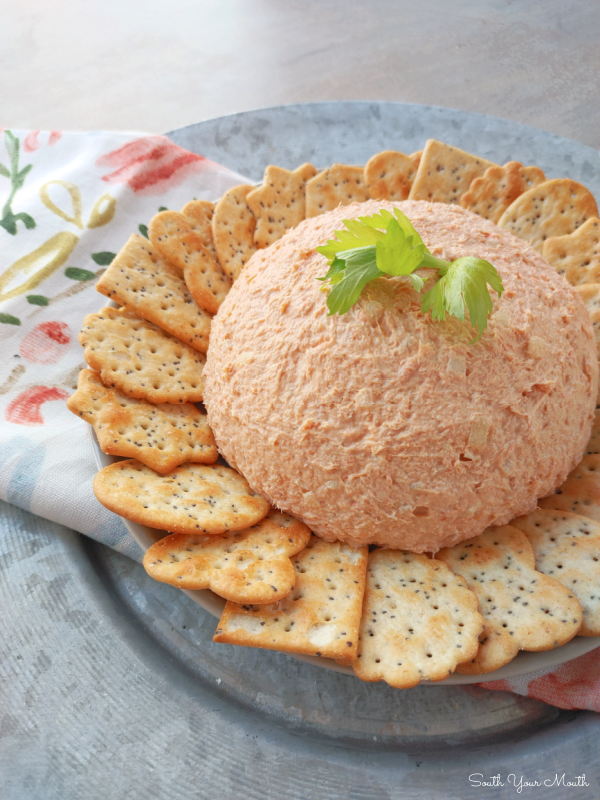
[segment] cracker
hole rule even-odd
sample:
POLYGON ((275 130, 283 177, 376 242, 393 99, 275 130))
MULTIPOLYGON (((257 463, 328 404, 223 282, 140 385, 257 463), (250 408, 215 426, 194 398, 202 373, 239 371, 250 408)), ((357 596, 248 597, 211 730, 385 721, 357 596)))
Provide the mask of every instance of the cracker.
POLYGON ((305 180, 297 173, 271 165, 266 168, 262 185, 247 194, 246 200, 249 207, 256 219, 256 226, 254 234, 254 242, 257 248, 264 248, 281 238, 286 231, 298 225, 305 217, 305 180))
POLYGON ((185 283, 193 299, 199 307, 212 314, 216 313, 220 305, 228 294, 231 284, 216 259, 204 245, 202 238, 195 231, 184 214, 174 211, 164 211, 154 216, 149 225, 149 235, 151 243, 168 262, 183 271, 185 283))
POLYGON ((193 231, 201 237, 202 243, 216 260, 217 256, 212 231, 212 219, 214 215, 215 204, 208 201, 200 200, 194 200, 189 202, 181 209, 181 213, 185 216, 193 231))
POLYGON ((409 195, 410 200, 426 200, 453 204, 458 203, 461 197, 469 188, 474 179, 483 175, 488 168, 498 165, 436 140, 430 139, 426 144, 409 195))
POLYGON ((336 164, 311 178, 306 184, 306 218, 311 218, 332 210, 340 206, 348 205, 355 202, 365 202, 371 198, 365 180, 363 167, 336 164))
POLYGON ((207 417, 191 403, 178 405, 168 404, 154 405, 144 400, 136 400, 103 385, 98 373, 88 369, 80 371, 77 391, 67 400, 67 407, 94 427, 101 449, 107 454, 125 457, 134 457, 156 472, 167 473, 183 463, 214 463, 219 456, 212 432, 208 425, 207 417))
POLYGON ((529 189, 538 185, 546 180, 544 173, 540 168, 534 166, 524 167, 520 162, 512 161, 502 166, 494 166, 487 169, 483 176, 474 179, 469 188, 462 196, 459 202, 462 207, 496 224, 504 212, 519 196, 529 189))
POLYGON ((375 155, 369 160, 364 169, 365 180, 368 187, 369 194, 372 199, 398 201, 407 199, 422 156, 422 151, 416 152, 409 156, 396 151, 388 150, 375 155))
POLYGON ((108 307, 85 317, 79 341, 84 348, 84 358, 90 367, 100 373, 103 384, 110 388, 116 388, 130 397, 147 400, 152 403, 177 403, 198 402, 202 401, 204 384, 202 373, 206 357, 153 324, 143 319, 130 310, 108 307))
POLYGON ((600 284, 595 284, 587 283, 578 285, 574 287, 580 296, 586 306, 593 327, 596 344, 600 352, 600 284))
POLYGON ((217 203, 212 221, 213 236, 219 263, 232 283, 236 280, 244 266, 257 249, 254 240, 254 233, 256 225, 256 220, 246 201, 247 196, 255 187, 248 185, 241 185, 228 190, 217 203))
POLYGON ((554 494, 539 500, 538 504, 540 508, 568 511, 582 515, 596 521, 600 522, 600 454, 591 454, 583 457, 581 461, 558 488, 554 494))
POLYGON ((488 529, 479 536, 438 552, 436 558, 442 560, 456 573, 462 575, 479 600, 479 609, 484 618, 485 627, 480 639, 480 646, 475 658, 458 666, 457 672, 465 674, 482 674, 494 671, 512 660, 520 650, 545 651, 563 645, 576 635, 581 625, 582 617, 581 606, 570 590, 552 578, 535 570, 535 559, 533 549, 526 536, 516 528, 507 525, 488 529))
POLYGON ((590 439, 586 447, 585 455, 600 454, 600 410, 597 405, 595 412, 594 421, 592 427, 590 439))
POLYGON ((133 234, 96 284, 97 291, 133 310, 139 315, 202 353, 207 353, 212 316, 195 303, 179 271, 163 258, 153 246, 141 235, 133 234))
POLYGON ((368 553, 368 547, 352 548, 340 542, 328 543, 312 535, 305 549, 292 558, 296 575, 296 583, 294 591, 278 602, 260 606, 227 602, 213 641, 326 657, 348 661, 356 656, 368 553))
POLYGON ((549 263, 573 285, 593 283, 600 282, 600 220, 596 217, 591 217, 573 233, 567 235, 548 238, 543 244, 542 254, 545 259, 549 263))
POLYGON ((541 509, 513 520, 511 525, 520 529, 527 537, 534 551, 537 570, 554 578, 571 590, 582 606, 583 622, 578 635, 589 636, 600 636, 600 523, 570 512, 541 509))
POLYGON ((306 182, 317 174, 318 170, 310 163, 306 162, 295 169, 294 172, 297 175, 305 182, 306 182))
POLYGON ((158 474, 135 459, 127 459, 105 467, 96 474, 93 485, 95 496, 106 508, 134 522, 174 533, 199 533, 216 534, 243 529, 255 524, 266 516, 270 507, 268 501, 250 489, 246 480, 233 469, 219 465, 184 464, 166 475, 158 474))
POLYGON ((546 181, 522 194, 506 210, 498 221, 498 226, 507 230, 530 243, 532 247, 542 254, 544 242, 549 238, 571 234, 585 223, 589 218, 598 216, 598 210, 594 198, 587 188, 573 180, 563 178, 546 181))
POLYGON ((383 681, 397 688, 409 688, 423 681, 440 681, 452 674, 458 664, 474 657, 479 647, 478 638, 483 629, 483 620, 478 611, 478 599, 466 586, 465 580, 451 571, 444 563, 426 556, 402 551, 377 549, 370 554, 360 630, 357 660, 352 665, 355 673, 362 681, 383 681))
POLYGON ((295 583, 295 571, 290 558, 304 548, 310 539, 311 533, 307 526, 287 514, 271 509, 266 517, 255 525, 240 531, 217 535, 177 534, 166 537, 155 544, 145 554, 143 564, 149 575, 159 581, 186 589, 197 590, 209 589, 225 599, 241 603, 266 604, 283 598, 293 590, 295 583))

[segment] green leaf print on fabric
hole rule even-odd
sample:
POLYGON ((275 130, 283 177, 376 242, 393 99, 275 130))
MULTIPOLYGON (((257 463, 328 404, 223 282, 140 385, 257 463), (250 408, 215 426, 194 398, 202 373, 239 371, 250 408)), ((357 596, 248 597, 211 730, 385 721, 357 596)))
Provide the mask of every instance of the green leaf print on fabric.
POLYGON ((91 256, 93 260, 97 265, 102 266, 107 266, 112 263, 117 254, 107 251, 102 252, 94 253, 91 256))
POLYGON ((19 158, 20 142, 9 129, 4 131, 6 146, 10 162, 10 169, 0 163, 0 175, 11 181, 11 189, 8 198, 2 209, 2 218, 0 224, 7 232, 13 236, 17 234, 17 222, 21 221, 28 230, 36 227, 36 222, 29 214, 22 212, 15 214, 12 210, 12 203, 17 192, 23 187, 25 180, 33 165, 30 164, 19 170, 19 158))
POLYGON ((28 303, 33 305, 42 306, 46 306, 50 303, 49 298, 42 295, 27 295, 26 298, 28 303))
POLYGON ((80 281, 86 281, 95 280, 96 276, 95 273, 88 270, 83 269, 74 267, 69 267, 65 269, 65 276, 73 280, 80 281))
POLYGON ((148 226, 143 224, 139 224, 138 228, 140 232, 144 237, 148 239, 149 238, 148 233, 148 226))
POLYGON ((0 323, 13 325, 20 326, 22 322, 18 318, 6 313, 0 313, 0 323))

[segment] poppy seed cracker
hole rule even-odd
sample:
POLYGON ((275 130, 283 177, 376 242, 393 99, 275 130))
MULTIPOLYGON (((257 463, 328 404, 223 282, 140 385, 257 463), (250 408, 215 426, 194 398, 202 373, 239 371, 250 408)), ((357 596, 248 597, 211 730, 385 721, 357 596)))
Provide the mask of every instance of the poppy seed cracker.
POLYGON ((492 166, 485 171, 484 175, 473 180, 468 190, 462 196, 459 202, 462 207, 492 222, 497 223, 504 212, 521 194, 545 181, 545 176, 542 170, 534 166, 524 167, 520 162, 512 161, 502 166, 492 166))
POLYGON ((186 286, 197 305, 202 309, 212 314, 216 313, 220 305, 228 294, 231 284, 216 259, 204 245, 201 236, 196 233, 184 214, 174 211, 164 211, 154 216, 149 225, 149 236, 152 244, 169 263, 182 270, 186 286))
POLYGON ((573 593, 557 581, 535 570, 535 559, 533 549, 526 536, 516 528, 507 525, 488 529, 478 536, 437 552, 436 558, 443 561, 457 574, 462 575, 468 586, 478 597, 480 611, 484 618, 485 628, 480 637, 480 647, 474 658, 460 665, 456 671, 463 674, 483 674, 491 672, 510 662, 520 650, 545 651, 563 645, 576 635, 582 623, 582 608, 573 593))
POLYGON ((203 399, 204 382, 202 374, 206 357, 200 353, 128 309, 117 309, 108 306, 99 312, 85 317, 79 340, 84 349, 84 358, 90 367, 100 373, 103 384, 108 387, 117 389, 130 397, 148 400, 152 403, 176 403, 199 402, 203 399))
POLYGON ((561 274, 573 285, 593 283, 600 282, 600 219, 592 217, 571 234, 549 238, 543 243, 542 256, 561 274))
POLYGON ((208 425, 206 415, 201 413, 192 403, 155 405, 143 400, 136 400, 103 385, 98 374, 91 370, 82 370, 79 375, 77 392, 67 400, 67 407, 94 427, 101 449, 107 454, 125 457, 134 457, 157 472, 166 473, 183 463, 213 463, 219 458, 213 435, 208 425))
POLYGON ((579 515, 564 511, 538 509, 530 514, 513 520, 511 525, 520 529, 527 537, 533 548, 537 570, 556 579, 570 590, 580 602, 583 612, 583 620, 579 635, 586 636, 600 636, 600 523, 579 515))
POLYGON ((304 178, 296 172, 293 172, 271 165, 266 168, 262 185, 247 194, 246 201, 256 219, 256 228, 254 234, 254 242, 258 248, 264 248, 281 238, 286 231, 296 226, 305 219, 305 202, 306 186, 304 178))
POLYGON ((212 316, 197 306, 178 269, 164 259, 146 238, 134 233, 96 284, 97 291, 125 306, 200 352, 207 353, 212 316))
POLYGON ((469 188, 474 179, 483 175, 487 169, 495 165, 491 162, 436 140, 430 139, 426 144, 408 198, 412 200, 425 200, 453 204, 459 203, 461 197, 469 188))
POLYGON ((364 173, 371 199, 399 201, 407 199, 422 156, 422 151, 415 152, 411 156, 395 151, 389 150, 374 155, 365 166, 364 173))
POLYGON ((352 548, 340 542, 330 543, 312 536, 305 548, 292 558, 296 577, 295 588, 289 595, 278 602, 262 605, 227 603, 214 636, 214 641, 339 659, 347 662, 356 656, 368 552, 368 547, 352 548))
POLYGON ((145 554, 143 564, 149 575, 159 581, 190 590, 210 589, 223 598, 240 603, 264 604, 279 600, 291 592, 295 584, 295 571, 290 558, 304 548, 310 539, 311 532, 305 525, 287 514, 271 509, 265 518, 249 528, 224 534, 177 534, 166 537, 152 546, 145 554))
POLYGON ((581 515, 600 522, 600 455, 591 454, 583 457, 581 461, 569 474, 564 482, 556 490, 554 494, 539 500, 538 504, 541 508, 568 511, 581 515))
POLYGON ((306 183, 306 218, 314 217, 332 210, 341 205, 347 205, 357 202, 364 202, 370 199, 369 191, 365 181, 364 168, 359 166, 349 166, 335 163, 333 166, 317 174, 306 183))
POLYGON ((585 186, 573 180, 563 178, 546 181, 520 195, 504 212, 497 224, 530 244, 533 248, 542 254, 545 241, 549 238, 571 234, 584 224, 589 218, 598 216, 598 209, 593 196, 585 186))
POLYGON ((357 659, 352 665, 355 673, 362 681, 383 681, 397 688, 409 688, 423 681, 439 681, 449 676, 460 663, 473 658, 479 646, 478 638, 483 629, 483 620, 478 611, 477 597, 467 588, 465 580, 454 573, 442 562, 422 555, 396 550, 378 549, 370 553, 357 659))
POLYGON ((241 185, 228 190, 216 205, 212 221, 213 238, 219 262, 224 272, 232 283, 236 280, 244 266, 257 249, 254 239, 256 220, 246 201, 247 195, 256 187, 249 185, 241 185))
POLYGON ((135 459, 128 459, 105 467, 96 474, 93 486, 96 497, 105 507, 125 518, 143 525, 176 533, 201 533, 216 534, 243 529, 257 523, 268 514, 269 502, 251 490, 247 482, 241 475, 230 468, 218 465, 185 464, 165 475, 158 474, 135 459))

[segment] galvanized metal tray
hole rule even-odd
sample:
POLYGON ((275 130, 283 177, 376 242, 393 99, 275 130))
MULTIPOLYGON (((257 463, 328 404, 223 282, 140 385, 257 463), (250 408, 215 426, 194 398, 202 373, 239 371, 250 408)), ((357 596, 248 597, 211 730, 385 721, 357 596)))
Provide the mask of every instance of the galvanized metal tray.
MULTIPOLYGON (((451 800, 509 796, 596 800, 600 797, 600 717, 590 712, 563 711, 532 699, 472 686, 426 686, 402 692, 381 684, 368 684, 277 653, 213 644, 214 618, 180 591, 151 580, 137 564, 62 527, 4 504, 0 505, 0 669, 0 796, 4 800, 51 798, 220 798, 341 798, 451 800), (566 787, 559 782, 563 772, 567 781, 584 774, 586 786, 566 787), (541 785, 515 789, 519 779, 541 785)), ((541 166, 550 177, 567 175, 585 183, 600 198, 600 161, 597 151, 540 131, 479 115, 430 107, 379 103, 332 103, 268 109, 205 122, 169 134, 176 143, 220 162, 258 181, 267 162, 292 167, 308 159, 319 166, 339 161, 362 164, 374 152, 389 147, 413 152, 429 137, 439 138, 500 162, 513 158, 541 166)))

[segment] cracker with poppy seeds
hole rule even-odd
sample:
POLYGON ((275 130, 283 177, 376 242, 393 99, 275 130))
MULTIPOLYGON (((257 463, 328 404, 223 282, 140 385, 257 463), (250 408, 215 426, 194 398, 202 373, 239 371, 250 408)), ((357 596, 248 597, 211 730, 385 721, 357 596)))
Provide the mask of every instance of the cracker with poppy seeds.
POLYGON ((212 314, 216 313, 231 288, 231 284, 217 260, 204 245, 202 238, 194 229, 184 214, 174 211, 163 211, 153 217, 149 226, 149 236, 152 244, 169 263, 182 270, 185 283, 190 294, 199 307, 212 314))
POLYGON ((147 400, 152 403, 172 403, 176 404, 202 401, 204 382, 202 374, 207 357, 130 310, 107 307, 98 312, 85 317, 79 340, 84 349, 84 357, 89 366, 100 374, 103 384, 109 388, 115 388, 130 397, 147 400))
POLYGON ((553 495, 537 500, 540 508, 567 511, 581 515, 600 522, 600 454, 591 454, 583 457, 581 461, 567 477, 565 481, 558 487, 553 495))
POLYGON ((511 161, 502 166, 493 166, 488 168, 482 176, 474 179, 469 188, 461 197, 459 202, 462 207, 496 223, 505 211, 521 194, 546 180, 544 173, 541 169, 535 166, 526 167, 519 162, 511 161))
POLYGON ((305 219, 305 202, 306 186, 304 178, 299 174, 270 164, 265 171, 262 185, 247 194, 246 201, 256 219, 254 239, 257 248, 264 248, 281 238, 286 231, 296 226, 305 219))
POLYGON ((306 184, 306 218, 314 217, 332 210, 339 206, 343 206, 358 202, 364 202, 370 199, 370 194, 365 180, 364 167, 335 164, 311 178, 306 184))
POLYGON ((454 672, 458 664, 474 657, 479 647, 478 638, 483 629, 483 620, 478 610, 478 599, 467 587, 464 579, 454 573, 442 562, 424 555, 395 550, 378 549, 370 553, 360 629, 357 659, 352 665, 355 674, 363 681, 384 681, 397 688, 410 688, 423 681, 441 681, 454 672))
POLYGON ((594 421, 592 427, 590 439, 586 447, 585 455, 600 454, 600 410, 597 405, 595 412, 594 421))
POLYGON ((340 542, 331 543, 312 536, 305 548, 292 558, 296 577, 295 589, 286 597, 268 605, 242 604, 227 602, 213 640, 218 642, 341 659, 347 662, 356 656, 368 553, 368 547, 352 548, 340 542))
POLYGON ((572 233, 566 235, 547 238, 542 249, 542 256, 571 284, 575 285, 600 282, 600 219, 592 217, 572 233))
POLYGON ((572 512, 539 509, 529 514, 515 519, 510 524, 523 532, 527 537, 534 550, 536 570, 556 579, 571 591, 580 602, 583 612, 583 622, 578 634, 584 636, 600 636, 600 523, 572 512))
POLYGON ((214 463, 219 456, 212 432, 207 422, 207 416, 191 403, 154 405, 144 400, 130 398, 122 393, 104 386, 98 373, 87 369, 80 372, 77 391, 67 400, 67 407, 94 427, 101 448, 106 454, 135 458, 155 471, 163 474, 171 471, 182 463, 214 463))
POLYGON ((480 645, 475 657, 457 666, 457 672, 464 674, 483 674, 491 672, 510 662, 520 650, 533 651, 545 651, 564 645, 576 635, 582 625, 582 610, 579 602, 572 592, 556 580, 536 570, 533 548, 524 533, 514 527, 506 525, 488 529, 478 536, 437 552, 436 558, 446 563, 451 570, 465 579, 469 588, 477 595, 485 626, 480 638, 480 645))
POLYGON ((497 224, 530 244, 533 248, 542 254, 545 241, 549 238, 571 234, 584 224, 588 219, 598 216, 598 209, 594 197, 585 186, 573 180, 563 178, 546 181, 528 190, 518 197, 503 213, 497 224))
POLYGON ((178 269, 162 257, 152 244, 139 234, 133 234, 96 284, 96 290, 124 306, 133 310, 140 316, 202 353, 207 353, 212 316, 197 306, 178 269))
POLYGON ((302 178, 303 181, 306 182, 317 174, 318 170, 311 164, 307 162, 294 169, 294 174, 295 174, 302 178))
POLYGON ((193 231, 200 237, 203 245, 211 254, 216 261, 217 255, 214 243, 212 228, 212 220, 215 208, 215 204, 211 202, 203 200, 192 200, 185 205, 180 211, 186 218, 193 231))
POLYGON ((422 154, 417 172, 414 178, 408 198, 412 200, 425 200, 453 204, 458 203, 461 197, 469 188, 474 179, 483 175, 488 168, 496 165, 491 162, 431 138, 427 142, 422 154))
POLYGON ((246 201, 247 195, 256 187, 249 185, 239 185, 226 192, 216 204, 212 222, 213 237, 219 263, 231 282, 236 281, 244 266, 257 249, 254 239, 256 220, 246 201))
POLYGON ((578 285, 574 287, 575 291, 579 294, 585 305, 593 327, 596 344, 600 352, 600 284, 592 283, 587 283, 578 285))
POLYGON ((223 534, 176 534, 165 537, 148 549, 142 562, 149 575, 159 581, 190 590, 209 589, 225 599, 240 603, 264 604, 280 600, 295 588, 295 571, 290 558, 304 548, 310 539, 311 533, 307 526, 287 514, 271 509, 265 518, 249 528, 223 534))
POLYGON ((93 485, 95 496, 105 507, 125 518, 141 524, 175 533, 198 533, 217 534, 243 529, 255 524, 266 516, 270 507, 267 501, 251 489, 244 477, 232 469, 218 464, 209 465, 185 464, 164 475, 158 474, 135 459, 129 459, 106 466, 96 474, 93 485))
POLYGON ((398 201, 407 199, 422 156, 422 151, 417 151, 410 156, 396 151, 388 150, 375 155, 365 164, 364 173, 369 193, 371 199, 398 201))

